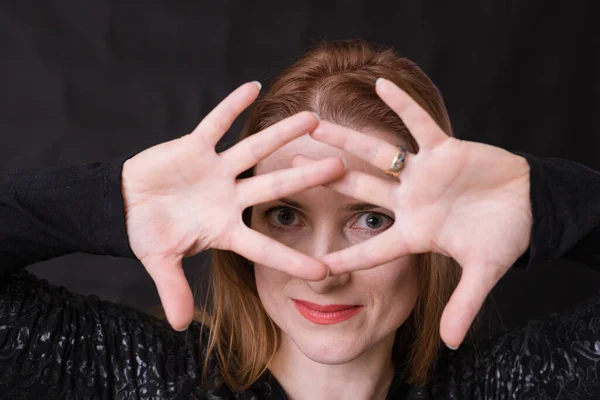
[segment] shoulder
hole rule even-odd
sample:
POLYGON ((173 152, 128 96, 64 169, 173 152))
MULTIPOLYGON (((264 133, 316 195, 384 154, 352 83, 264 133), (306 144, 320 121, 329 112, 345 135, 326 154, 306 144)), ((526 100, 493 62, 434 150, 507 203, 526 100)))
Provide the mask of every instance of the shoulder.
MULTIPOLYGON (((202 384, 202 375, 209 332, 202 324, 195 322, 184 332, 176 332, 163 320, 126 306, 102 300, 95 296, 83 296, 53 285, 24 270, 0 279, 0 339, 3 344, 3 351, 10 355, 8 367, 14 372, 5 379, 0 379, 0 391, 21 386, 26 382, 32 393, 66 391, 76 395, 89 393, 90 387, 98 388, 94 395, 113 396, 118 392, 124 398, 137 398, 142 391, 151 397, 170 398, 193 391, 202 384)), ((214 386, 218 385, 220 373, 216 362, 209 360, 209 374, 214 386)))

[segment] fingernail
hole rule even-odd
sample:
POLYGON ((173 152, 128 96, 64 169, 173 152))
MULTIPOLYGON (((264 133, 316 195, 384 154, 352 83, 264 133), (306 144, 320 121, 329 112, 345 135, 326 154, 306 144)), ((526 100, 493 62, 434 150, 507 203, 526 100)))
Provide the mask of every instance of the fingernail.
POLYGON ((253 83, 257 85, 259 90, 259 92, 262 88, 262 86, 260 82, 258 81, 253 81, 253 83))
POLYGON ((447 347, 452 350, 456 350, 458 349, 458 345, 457 347, 454 347, 450 345, 446 344, 447 347))
POLYGON ((376 81, 376 86, 380 84, 384 81, 384 78, 379 77, 376 81))
POLYGON ((342 161, 344 165, 344 169, 347 169, 347 162, 345 158, 341 158, 342 161))
POLYGON ((184 328, 182 329, 174 329, 179 332, 183 332, 187 330, 189 327, 189 325, 184 328))
POLYGON ((312 113, 316 116, 317 120, 321 121, 320 120, 320 115, 318 113, 314 112, 312 113))

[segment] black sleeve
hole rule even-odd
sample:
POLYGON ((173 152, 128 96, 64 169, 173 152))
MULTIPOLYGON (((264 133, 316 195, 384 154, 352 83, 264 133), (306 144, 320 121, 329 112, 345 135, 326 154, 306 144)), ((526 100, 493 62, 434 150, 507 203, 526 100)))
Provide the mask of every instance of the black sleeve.
MULTIPOLYGON (((547 320, 530 322, 523 328, 474 343, 465 342, 457 351, 444 350, 439 362, 435 383, 429 387, 440 398, 463 399, 600 399, 600 291, 569 312, 551 315, 547 320)), ((532 238, 529 250, 520 261, 525 263, 563 258, 585 263, 596 269, 600 268, 599 246, 600 206, 600 173, 570 161, 554 159, 541 160, 526 155, 531 168, 531 197, 533 217, 532 238)), ((577 288, 564 288, 571 291, 577 288)))
POLYGON ((530 194, 533 218, 530 247, 527 251, 517 262, 515 266, 520 267, 528 266, 536 262, 554 260, 561 258, 585 264, 596 269, 600 269, 600 173, 580 164, 568 160, 556 159, 541 159, 525 154, 519 154, 527 159, 530 166, 531 189, 530 194))
POLYGON ((472 343, 465 342, 457 351, 443 350, 434 384, 430 387, 434 393, 434 398, 455 399, 600 399, 600 291, 576 307, 573 311, 552 315, 546 320, 529 322, 525 327, 488 339, 472 343))
POLYGON ((128 157, 101 163, 92 163, 60 168, 48 168, 0 174, 0 274, 4 275, 34 263, 74 252, 79 252, 135 258, 130 248, 126 233, 121 186, 121 173, 123 164, 128 157))
MULTIPOLYGON (((94 296, 81 296, 37 278, 24 269, 0 279, 0 399, 179 399, 205 398, 206 393, 201 390, 203 358, 208 335, 204 327, 194 321, 185 332, 174 332, 167 322, 127 307, 101 300, 94 296)), ((213 361, 211 371, 217 370, 213 361)))

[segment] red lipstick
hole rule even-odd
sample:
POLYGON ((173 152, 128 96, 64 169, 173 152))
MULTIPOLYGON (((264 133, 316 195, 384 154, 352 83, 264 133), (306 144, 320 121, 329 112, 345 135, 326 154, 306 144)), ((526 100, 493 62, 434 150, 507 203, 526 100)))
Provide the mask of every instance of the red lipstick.
POLYGON ((322 325, 336 324, 349 319, 358 313, 362 308, 362 306, 341 304, 327 305, 322 305, 300 300, 292 299, 297 309, 305 318, 314 323, 322 325))

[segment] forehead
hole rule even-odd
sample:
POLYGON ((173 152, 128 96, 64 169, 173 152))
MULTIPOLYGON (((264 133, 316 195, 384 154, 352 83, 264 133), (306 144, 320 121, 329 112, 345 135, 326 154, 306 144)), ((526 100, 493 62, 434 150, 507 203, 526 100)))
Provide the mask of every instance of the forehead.
MULTIPOLYGON (((354 155, 337 148, 315 140, 310 135, 306 134, 283 146, 257 164, 255 171, 256 176, 278 170, 292 167, 292 161, 293 157, 299 154, 318 160, 333 157, 337 157, 343 159, 346 163, 348 169, 356 170, 377 176, 390 179, 385 173, 368 162, 354 155)), ((397 134, 373 129, 371 130, 361 130, 360 132, 386 141, 394 145, 407 145, 397 134)))

